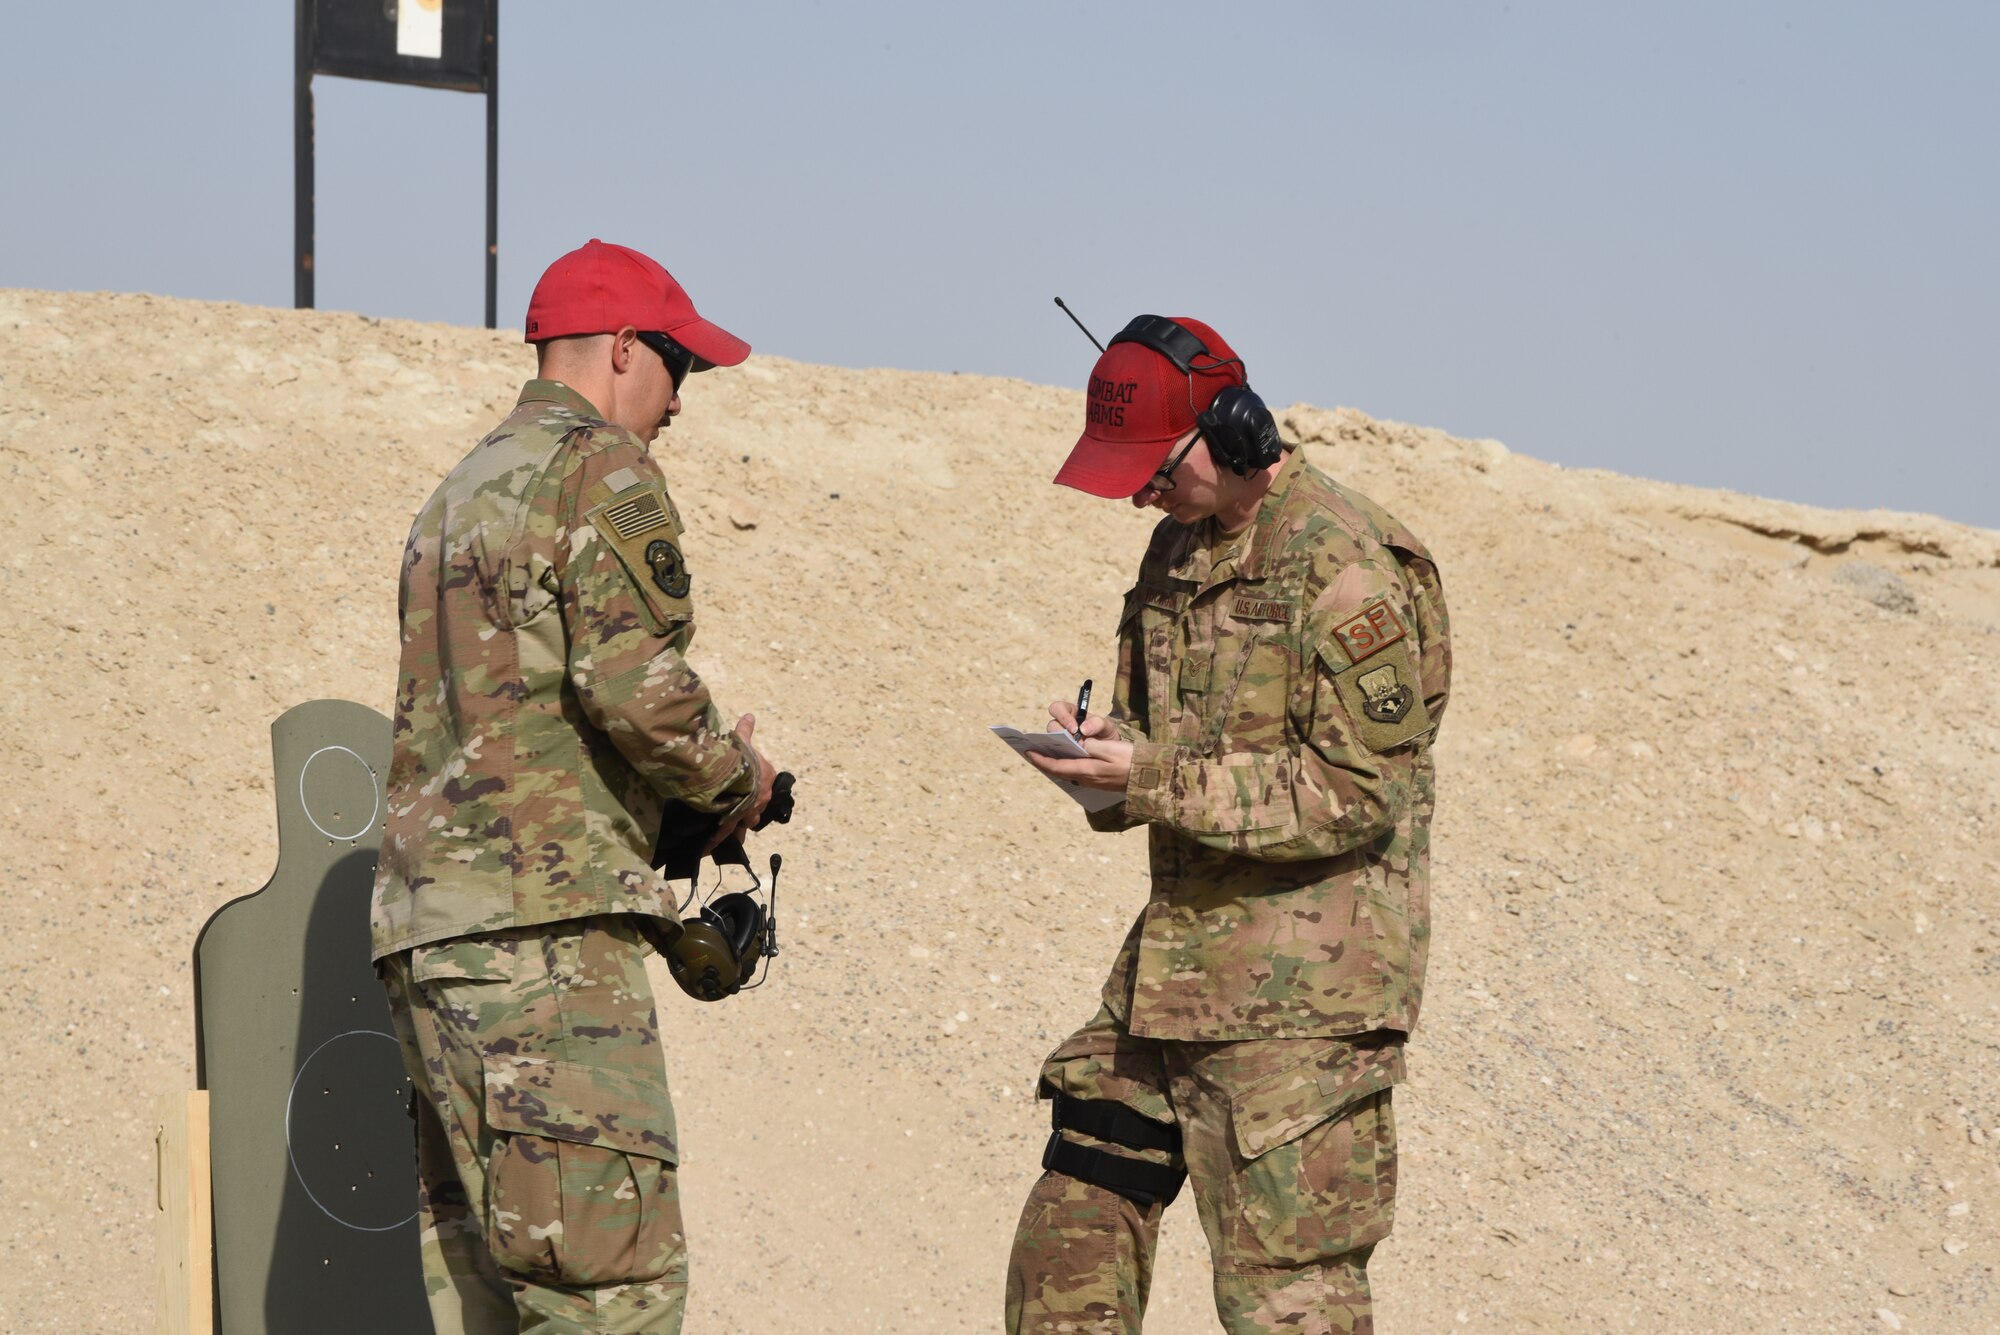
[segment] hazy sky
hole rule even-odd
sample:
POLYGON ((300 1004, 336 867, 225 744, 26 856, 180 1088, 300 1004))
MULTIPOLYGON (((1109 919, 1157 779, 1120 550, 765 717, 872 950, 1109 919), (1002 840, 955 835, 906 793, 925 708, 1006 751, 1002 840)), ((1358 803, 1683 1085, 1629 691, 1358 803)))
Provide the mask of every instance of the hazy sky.
MULTIPOLYGON (((2000 4, 1922 3, 1185 4, 1181 3, 502 3, 500 323, 515 326, 546 262, 593 235, 650 250, 684 281, 703 311, 769 353, 833 364, 983 372, 1080 387, 1095 354, 1050 302, 1060 292, 1103 338, 1139 311, 1200 316, 1228 336, 1273 404, 1305 400, 1482 436, 1549 460, 1837 506, 1892 506, 2000 527, 1992 395, 2000 346, 2000 4)), ((125 290, 288 306, 292 292, 292 6, 272 0, 8 4, 0 21, 0 286, 125 290)), ((318 78, 318 303, 325 308, 477 325, 483 313, 483 100, 477 96, 318 78)))

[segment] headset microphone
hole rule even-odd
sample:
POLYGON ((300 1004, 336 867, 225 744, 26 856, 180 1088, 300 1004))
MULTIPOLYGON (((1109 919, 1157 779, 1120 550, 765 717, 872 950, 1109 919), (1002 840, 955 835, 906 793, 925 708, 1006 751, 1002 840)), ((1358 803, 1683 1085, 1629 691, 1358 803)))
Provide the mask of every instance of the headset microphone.
MULTIPOLYGON (((703 903, 697 914, 680 921, 644 919, 641 927, 666 961, 676 983, 692 997, 713 1002, 762 985, 769 973, 769 960, 777 955, 776 887, 783 856, 771 854, 769 887, 758 879, 740 839, 732 837, 707 854, 718 866, 739 865, 751 876, 751 890, 723 894, 703 903), (757 902, 753 892, 768 888, 769 908, 757 902)), ((720 826, 719 814, 697 813, 680 801, 671 801, 663 811, 661 828, 651 862, 670 879, 689 878, 691 889, 698 884, 704 844, 720 826)), ((794 775, 786 770, 775 777, 771 797, 753 829, 760 830, 773 823, 789 823, 794 807, 794 775)))
POLYGON ((1105 345, 1098 341, 1064 302, 1060 296, 1055 296, 1054 301, 1098 350, 1102 355, 1106 350, 1105 345))

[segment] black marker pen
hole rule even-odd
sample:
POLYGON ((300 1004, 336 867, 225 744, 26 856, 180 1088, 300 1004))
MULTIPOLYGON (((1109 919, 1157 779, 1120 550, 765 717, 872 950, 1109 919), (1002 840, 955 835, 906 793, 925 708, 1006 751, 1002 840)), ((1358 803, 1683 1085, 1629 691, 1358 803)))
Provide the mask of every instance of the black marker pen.
POLYGON ((1082 740, 1082 727, 1086 717, 1092 690, 1092 680, 1086 679, 1081 685, 1078 696, 1075 715, 1076 730, 1073 735, 1081 746, 1082 740))

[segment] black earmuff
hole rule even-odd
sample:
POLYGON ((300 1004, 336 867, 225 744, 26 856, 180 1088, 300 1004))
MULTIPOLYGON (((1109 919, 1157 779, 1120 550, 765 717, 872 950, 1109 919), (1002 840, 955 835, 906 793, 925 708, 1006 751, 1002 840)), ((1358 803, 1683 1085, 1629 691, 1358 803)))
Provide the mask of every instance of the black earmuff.
MULTIPOLYGON (((770 859, 769 910, 744 891, 725 894, 702 906, 698 914, 679 921, 656 921, 647 931, 657 951, 667 960, 673 978, 684 991, 702 1001, 716 1001, 762 984, 751 981, 761 961, 777 956, 776 889, 783 856, 774 853, 770 859)), ((713 859, 717 866, 737 865, 749 872, 754 889, 762 889, 740 838, 721 843, 705 855, 702 851, 720 826, 718 814, 697 812, 678 801, 666 803, 651 862, 670 879, 698 880, 704 855, 713 859)), ((775 775, 771 797, 754 829, 761 830, 772 823, 789 823, 794 809, 794 776, 788 770, 775 775)))
POLYGON ((755 946, 759 944, 766 917, 763 907, 746 892, 734 892, 719 898, 703 909, 703 916, 721 927, 723 939, 732 956, 740 960, 745 958, 755 946))
POLYGON ((761 979, 753 983, 760 962, 777 955, 775 912, 777 879, 783 861, 780 855, 771 856, 770 911, 747 892, 728 893, 703 906, 697 915, 681 921, 678 934, 658 946, 676 983, 691 996, 704 1001, 718 1001, 746 989, 761 985, 761 979))
MULTIPOLYGON (((1206 410, 1198 411, 1195 424, 1219 463, 1239 476, 1248 476, 1268 467, 1282 457, 1283 448, 1273 415, 1258 395, 1247 386, 1230 385, 1219 392, 1206 410)), ((1143 314, 1134 318, 1110 343, 1134 342, 1161 354, 1189 378, 1190 405, 1193 401, 1193 375, 1198 371, 1211 371, 1230 364, 1243 365, 1241 358, 1216 358, 1197 335, 1171 318, 1143 314)))
POLYGON ((1222 462, 1239 476, 1248 476, 1263 470, 1282 457, 1283 449, 1273 416, 1259 396, 1247 387, 1229 386, 1220 391, 1207 409, 1197 416, 1197 425, 1222 462))
POLYGON ((702 908, 698 916, 683 921, 681 933, 665 952, 670 971, 676 982, 692 996, 705 1001, 717 1001, 736 993, 751 979, 765 953, 768 918, 763 908, 747 893, 737 892, 722 896, 702 908))

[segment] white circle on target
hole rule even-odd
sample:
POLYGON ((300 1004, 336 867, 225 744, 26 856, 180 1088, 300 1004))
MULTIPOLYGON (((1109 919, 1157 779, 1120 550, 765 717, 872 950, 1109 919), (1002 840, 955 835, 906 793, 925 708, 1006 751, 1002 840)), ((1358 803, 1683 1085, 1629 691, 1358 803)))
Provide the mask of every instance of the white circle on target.
POLYGON ((320 748, 309 757, 301 768, 299 783, 299 797, 301 806, 314 828, 329 839, 342 840, 358 839, 373 827, 380 810, 381 792, 373 770, 364 759, 351 749, 344 746, 333 745, 320 748), (352 759, 367 774, 372 800, 371 810, 367 818, 353 832, 339 833, 328 829, 318 821, 306 796, 306 777, 313 763, 329 753, 343 753, 352 759))
POLYGON ((392 1036, 377 1030, 350 1030, 335 1035, 321 1043, 300 1065, 287 1095, 285 1115, 285 1137, 287 1154, 293 1176, 312 1203, 331 1220, 349 1229, 365 1232, 388 1232, 402 1227, 417 1218, 417 1209, 391 1224, 364 1224, 344 1217, 326 1204, 313 1190, 300 1166, 292 1141, 295 1102, 300 1084, 313 1062, 335 1044, 349 1038, 368 1037, 382 1039, 396 1046, 397 1040, 392 1036))

